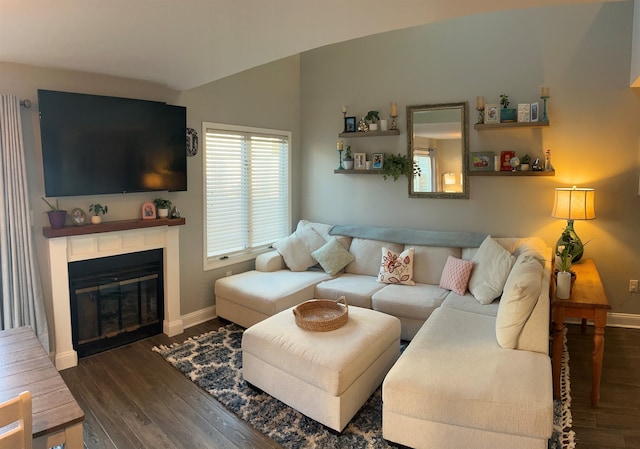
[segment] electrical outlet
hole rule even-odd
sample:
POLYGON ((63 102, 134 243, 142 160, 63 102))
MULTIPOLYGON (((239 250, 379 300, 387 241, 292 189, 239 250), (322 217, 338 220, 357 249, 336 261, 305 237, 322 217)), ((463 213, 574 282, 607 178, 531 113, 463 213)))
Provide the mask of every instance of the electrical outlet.
POLYGON ((629 283, 629 292, 636 292, 636 294, 639 290, 639 281, 637 280, 630 280, 629 283))
POLYGON ((232 275, 233 274, 232 271, 227 271, 226 274, 227 277, 232 275))

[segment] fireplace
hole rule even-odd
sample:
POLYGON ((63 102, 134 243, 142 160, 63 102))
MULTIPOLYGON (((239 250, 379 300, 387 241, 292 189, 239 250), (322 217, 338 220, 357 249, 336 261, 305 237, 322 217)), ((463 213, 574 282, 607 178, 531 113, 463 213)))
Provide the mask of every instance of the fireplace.
POLYGON ((79 358, 129 343, 162 332, 163 306, 163 249, 153 250, 94 259, 69 263, 69 286, 70 296, 73 346, 79 358))

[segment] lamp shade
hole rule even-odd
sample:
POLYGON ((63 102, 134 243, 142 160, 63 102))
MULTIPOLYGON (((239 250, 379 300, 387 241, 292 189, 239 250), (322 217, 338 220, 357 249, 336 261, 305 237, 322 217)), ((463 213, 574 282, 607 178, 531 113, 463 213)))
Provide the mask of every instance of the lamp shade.
POLYGON ((571 220, 586 220, 595 218, 595 208, 594 203, 595 191, 591 188, 578 188, 574 186, 571 188, 555 188, 555 197, 552 215, 555 218, 571 220))

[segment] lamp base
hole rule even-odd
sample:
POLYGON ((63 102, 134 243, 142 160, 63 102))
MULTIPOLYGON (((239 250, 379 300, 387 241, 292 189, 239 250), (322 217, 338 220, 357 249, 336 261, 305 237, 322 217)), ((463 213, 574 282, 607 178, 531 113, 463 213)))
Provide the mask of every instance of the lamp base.
POLYGON ((576 263, 582 258, 584 245, 576 233, 573 226, 573 220, 567 220, 567 226, 558 240, 556 244, 556 254, 558 255, 562 253, 561 247, 569 247, 569 252, 572 256, 571 263, 576 263))

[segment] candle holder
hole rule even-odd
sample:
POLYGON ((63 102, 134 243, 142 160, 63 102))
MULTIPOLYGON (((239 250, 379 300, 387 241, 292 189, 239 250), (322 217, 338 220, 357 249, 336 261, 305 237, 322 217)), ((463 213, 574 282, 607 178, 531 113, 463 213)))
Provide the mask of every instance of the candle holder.
POLYGON ((344 170, 344 167, 342 161, 342 155, 343 149, 338 149, 340 150, 337 150, 339 154, 339 165, 337 169, 340 170, 344 170))
POLYGON ((543 101, 543 108, 542 121, 544 122, 548 121, 548 119, 546 105, 547 100, 551 97, 547 96, 542 96, 540 97, 543 101))
POLYGON ((390 125, 390 130, 397 130, 397 126, 396 119, 398 116, 399 115, 390 115, 392 121, 390 125))
POLYGON ((477 124, 484 124, 484 109, 486 108, 482 107, 483 108, 476 107, 477 112, 478 110, 478 115, 477 124))

